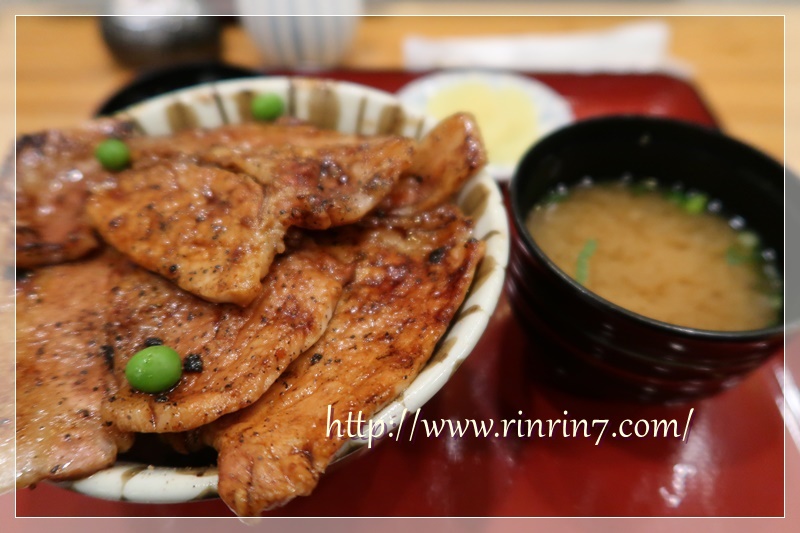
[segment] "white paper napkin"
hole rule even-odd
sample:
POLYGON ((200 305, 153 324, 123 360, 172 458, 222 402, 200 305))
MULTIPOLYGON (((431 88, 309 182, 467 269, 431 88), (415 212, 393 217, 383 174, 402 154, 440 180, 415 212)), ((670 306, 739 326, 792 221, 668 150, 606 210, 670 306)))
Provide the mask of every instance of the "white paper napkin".
POLYGON ((620 25, 608 30, 562 34, 528 34, 500 36, 431 39, 412 35, 404 41, 404 59, 406 68, 414 70, 479 67, 542 72, 639 72, 668 71, 674 74, 686 76, 690 74, 689 68, 668 56, 670 29, 663 21, 647 20, 620 25))

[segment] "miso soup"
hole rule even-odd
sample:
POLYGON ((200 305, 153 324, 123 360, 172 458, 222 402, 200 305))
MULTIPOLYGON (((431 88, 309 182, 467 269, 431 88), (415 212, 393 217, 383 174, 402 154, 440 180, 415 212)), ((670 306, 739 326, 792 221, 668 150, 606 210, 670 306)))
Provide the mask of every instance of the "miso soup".
POLYGON ((774 251, 763 248, 758 235, 746 228, 741 217, 722 216, 722 206, 700 192, 661 188, 654 180, 639 182, 620 180, 558 189, 529 213, 526 225, 537 244, 561 270, 601 297, 638 314, 672 324, 706 330, 725 331, 753 330, 779 323, 782 317, 782 283, 775 262, 774 251))

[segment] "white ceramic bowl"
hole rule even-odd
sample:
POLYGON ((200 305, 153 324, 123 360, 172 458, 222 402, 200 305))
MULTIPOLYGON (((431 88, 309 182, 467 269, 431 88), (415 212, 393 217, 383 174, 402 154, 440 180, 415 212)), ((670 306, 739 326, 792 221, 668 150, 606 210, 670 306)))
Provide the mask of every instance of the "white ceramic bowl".
POLYGON ((289 2, 282 0, 236 0, 235 7, 241 23, 250 38, 258 49, 266 66, 311 70, 333 67, 340 63, 350 49, 355 38, 363 9, 363 0, 296 0, 289 2))
MULTIPOLYGON (((287 104, 287 113, 323 127, 350 133, 370 134, 394 132, 420 139, 437 121, 408 111, 393 95, 370 88, 349 83, 296 78, 266 77, 211 83, 163 95, 134 106, 119 113, 136 121, 146 134, 163 135, 181 128, 194 126, 213 127, 249 119, 249 98, 261 92, 272 92, 283 96, 287 104)), ((372 418, 376 424, 380 419, 388 428, 405 415, 412 415, 442 388, 473 349, 485 329, 502 291, 509 248, 509 232, 507 218, 501 194, 494 180, 486 171, 481 171, 466 184, 456 201, 475 220, 475 236, 486 242, 486 253, 464 302, 429 362, 404 393, 372 418)), ((217 470, 213 466, 198 468, 174 468, 121 462, 110 468, 81 480, 62 484, 76 491, 105 499, 155 503, 177 503, 216 496, 217 470)), ((337 453, 336 462, 368 446, 366 440, 352 439, 337 453)))
POLYGON ((435 73, 414 80, 398 91, 398 96, 405 106, 418 113, 430 114, 431 101, 439 95, 444 98, 451 98, 452 102, 445 105, 448 109, 463 99, 472 99, 459 111, 470 111, 475 113, 489 149, 489 159, 488 172, 498 180, 505 181, 510 179, 524 153, 537 141, 551 132, 574 121, 571 107, 566 99, 548 86, 536 80, 508 72, 488 70, 455 70, 435 73), (504 143, 516 147, 515 155, 513 147, 503 160, 492 153, 492 145, 497 146, 504 143), (468 85, 489 97, 476 102, 474 96, 456 92, 468 85))

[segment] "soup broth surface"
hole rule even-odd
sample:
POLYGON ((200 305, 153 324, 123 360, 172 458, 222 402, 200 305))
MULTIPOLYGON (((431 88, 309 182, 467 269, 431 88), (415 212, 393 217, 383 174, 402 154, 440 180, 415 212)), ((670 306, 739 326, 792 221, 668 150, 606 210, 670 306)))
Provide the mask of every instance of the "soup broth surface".
POLYGON ((751 330, 773 325, 779 318, 781 289, 774 263, 769 261, 770 253, 763 253, 754 233, 734 228, 725 217, 707 210, 704 195, 697 196, 693 201, 676 201, 669 193, 653 188, 642 190, 624 182, 608 182, 585 186, 577 186, 530 211, 526 224, 534 239, 547 256, 563 271, 603 298, 641 315, 672 324, 706 330, 725 331, 751 330))

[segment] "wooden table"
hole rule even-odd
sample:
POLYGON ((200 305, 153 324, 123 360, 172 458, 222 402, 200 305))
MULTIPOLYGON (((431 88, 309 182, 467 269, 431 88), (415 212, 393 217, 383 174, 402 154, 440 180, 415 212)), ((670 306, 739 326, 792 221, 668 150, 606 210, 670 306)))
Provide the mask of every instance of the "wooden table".
MULTIPOLYGON (((672 32, 671 55, 692 67, 695 83, 728 132, 762 149, 779 159, 784 157, 784 63, 783 52, 784 20, 781 16, 747 17, 678 17, 664 17, 672 32)), ((16 134, 45 128, 71 125, 92 114, 100 102, 132 78, 135 73, 116 64, 102 41, 97 20, 90 17, 19 17, 16 26, 16 74, 16 134)), ((365 18, 359 28, 353 48, 344 60, 343 66, 353 68, 403 68, 401 43, 407 35, 443 36, 515 33, 547 33, 607 28, 638 17, 449 17, 445 18, 373 16, 365 18)), ((253 67, 259 66, 261 61, 256 49, 238 25, 228 25, 223 34, 223 58, 232 63, 253 67)), ((400 7, 383 7, 385 13, 403 12, 400 7)))

